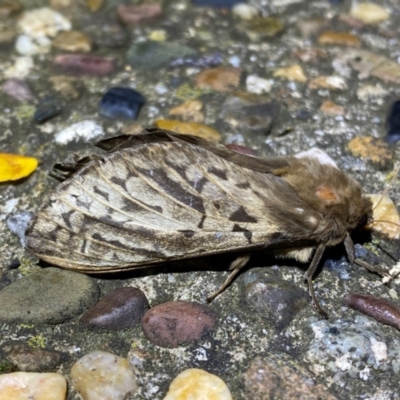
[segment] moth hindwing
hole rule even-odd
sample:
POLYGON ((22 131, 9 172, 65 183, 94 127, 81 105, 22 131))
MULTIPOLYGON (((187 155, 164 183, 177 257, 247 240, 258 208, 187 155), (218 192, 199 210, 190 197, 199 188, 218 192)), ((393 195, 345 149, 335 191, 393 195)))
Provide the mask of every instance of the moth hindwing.
POLYGON ((346 241, 348 253, 353 252, 349 233, 362 222, 366 223, 371 216, 371 203, 362 194, 360 186, 348 176, 331 165, 324 165, 312 158, 298 159, 292 157, 262 158, 247 156, 231 151, 221 145, 190 136, 157 130, 142 135, 117 137, 99 144, 110 152, 101 157, 94 157, 58 186, 30 223, 27 232, 27 247, 40 258, 50 263, 66 268, 91 273, 143 268, 149 265, 207 255, 236 251, 245 257, 232 266, 235 274, 247 261, 247 253, 255 249, 265 249, 306 262, 317 248, 309 272, 313 272, 325 247, 346 241))

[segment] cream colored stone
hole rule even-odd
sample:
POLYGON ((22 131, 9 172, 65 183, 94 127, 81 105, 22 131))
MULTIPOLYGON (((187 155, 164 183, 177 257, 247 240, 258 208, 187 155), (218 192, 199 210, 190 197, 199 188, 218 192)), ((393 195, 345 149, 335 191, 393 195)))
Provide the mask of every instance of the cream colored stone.
POLYGON ((15 372, 7 374, 0 375, 0 400, 26 400, 30 399, 39 400, 66 400, 67 384, 66 380, 62 375, 54 373, 41 373, 15 372))
POLYGON ((317 89, 321 88, 333 90, 343 90, 347 89, 347 85, 345 79, 341 77, 337 76, 321 76, 314 79, 309 83, 309 87, 312 89, 317 89))
POLYGON ((373 222, 371 225, 371 229, 378 231, 390 238, 400 238, 400 218, 397 210, 393 202, 387 195, 383 196, 379 194, 370 194, 366 196, 368 196, 371 200, 373 204, 373 219, 378 222, 373 222))
POLYGON ((273 74, 274 77, 278 77, 293 81, 302 82, 306 82, 307 78, 304 73, 302 68, 300 65, 296 64, 297 65, 294 65, 282 68, 276 70, 273 74))
POLYGON ((231 394, 227 386, 222 379, 217 376, 200 369, 192 368, 194 369, 188 369, 182 372, 174 379, 170 385, 169 390, 164 400, 232 400, 231 394))
POLYGON ((389 18, 389 13, 381 6, 377 4, 371 3, 358 3, 356 2, 355 6, 351 10, 350 15, 355 18, 366 24, 377 24, 386 20, 389 18))
POLYGON ((246 88, 248 92, 258 94, 267 93, 271 91, 272 86, 274 82, 273 80, 261 78, 257 76, 253 75, 249 75, 246 79, 246 88))
POLYGON ((242 3, 237 3, 232 9, 232 14, 237 17, 244 20, 249 20, 255 18, 259 13, 258 9, 254 6, 250 4, 242 3))
POLYGON ((71 377, 75 388, 83 398, 85 400, 124 400, 136 393, 137 389, 136 377, 127 360, 107 352, 101 351, 95 351, 84 356, 74 364, 71 370, 71 377))

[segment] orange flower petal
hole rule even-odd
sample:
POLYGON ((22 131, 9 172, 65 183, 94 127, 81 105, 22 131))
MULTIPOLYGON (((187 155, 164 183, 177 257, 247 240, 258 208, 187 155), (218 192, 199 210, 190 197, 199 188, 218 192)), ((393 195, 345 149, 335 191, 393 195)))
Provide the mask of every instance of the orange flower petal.
POLYGON ((36 158, 19 155, 4 153, 0 153, 0 182, 12 181, 20 179, 29 175, 37 168, 38 162, 36 158))

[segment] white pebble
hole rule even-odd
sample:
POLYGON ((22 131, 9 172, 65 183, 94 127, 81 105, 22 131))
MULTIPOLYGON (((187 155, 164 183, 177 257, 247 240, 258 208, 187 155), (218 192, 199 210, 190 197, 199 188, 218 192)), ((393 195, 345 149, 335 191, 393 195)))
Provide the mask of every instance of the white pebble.
POLYGON ((97 138, 104 135, 104 131, 102 127, 98 124, 93 121, 86 120, 74 124, 64 129, 55 135, 55 141, 60 144, 66 144, 72 141, 77 141, 81 138, 83 138, 87 141, 97 138))
POLYGON ((51 41, 46 37, 37 38, 41 40, 36 40, 34 37, 22 34, 24 35, 19 35, 16 41, 15 46, 16 51, 20 54, 26 56, 41 54, 47 53, 50 49, 51 45, 51 41))
POLYGON ((271 89, 274 82, 275 81, 271 80, 264 79, 254 75, 249 75, 246 79, 246 88, 248 92, 258 94, 266 93, 270 92, 271 89))
POLYGON ((84 356, 74 364, 71 370, 71 377, 75 388, 84 400, 123 400, 129 398, 135 394, 137 390, 136 378, 130 367, 128 360, 103 351, 94 351, 84 356))
POLYGON ((6 374, 0 376, 0 400, 25 400, 29 399, 40 400, 65 400, 67 391, 67 383, 65 379, 62 375, 54 373, 39 373, 16 372, 12 373, 6 374))
POLYGON ((240 3, 235 5, 232 9, 232 11, 233 15, 238 17, 244 20, 250 20, 256 17, 259 13, 256 7, 252 6, 253 5, 242 3, 240 3))
POLYGON ((231 56, 228 60, 229 64, 236 68, 239 68, 241 64, 241 60, 238 56, 234 55, 235 56, 231 56))
POLYGON ((14 65, 7 69, 4 74, 6 78, 17 78, 22 79, 28 76, 30 73, 34 65, 32 57, 28 56, 24 56, 20 57, 17 57, 15 61, 14 65))
POLYGON ((192 368, 194 369, 188 369, 182 372, 174 379, 170 385, 169 390, 164 400, 182 400, 186 399, 195 400, 216 399, 221 400, 232 400, 231 394, 227 386, 222 379, 217 376, 200 369, 192 368))
POLYGON ((313 158, 318 160, 321 164, 326 165, 330 165, 336 168, 338 168, 338 167, 335 161, 324 151, 318 148, 314 147, 306 151, 304 151, 300 152, 295 155, 296 158, 313 158))

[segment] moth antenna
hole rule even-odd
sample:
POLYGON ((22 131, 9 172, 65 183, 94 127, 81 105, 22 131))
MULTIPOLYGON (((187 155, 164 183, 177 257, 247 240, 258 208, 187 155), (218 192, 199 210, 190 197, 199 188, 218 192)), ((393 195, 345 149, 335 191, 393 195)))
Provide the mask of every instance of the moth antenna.
POLYGON ((379 205, 383 199, 384 196, 387 195, 387 194, 391 187, 398 175, 400 169, 400 165, 398 165, 394 171, 394 174, 390 181, 388 185, 383 192, 380 199, 379 200, 373 208, 374 211, 379 205))
POLYGON ((384 220, 375 220, 374 219, 373 224, 376 223, 386 223, 394 225, 398 227, 400 227, 400 224, 392 221, 384 220))

